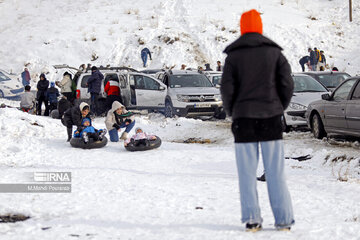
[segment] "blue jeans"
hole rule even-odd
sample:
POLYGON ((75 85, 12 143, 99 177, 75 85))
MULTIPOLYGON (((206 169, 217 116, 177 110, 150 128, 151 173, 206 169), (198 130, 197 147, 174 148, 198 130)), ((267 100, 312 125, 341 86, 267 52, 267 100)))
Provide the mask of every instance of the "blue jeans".
POLYGON ((284 166, 284 157, 283 144, 282 140, 276 140, 274 141, 255 142, 245 143, 235 143, 235 148, 240 190, 242 222, 253 224, 254 223, 262 223, 261 214, 258 199, 256 174, 259 158, 259 144, 261 148, 269 197, 271 206, 275 220, 275 226, 282 227, 290 226, 294 223, 293 210, 290 195, 285 181, 284 166))
POLYGON ((314 64, 316 65, 311 65, 312 71, 316 71, 317 68, 315 67, 318 65, 314 64))
POLYGON ((146 67, 147 59, 147 53, 141 53, 141 57, 143 62, 143 66, 146 67))
MULTIPOLYGON (((118 142, 119 140, 118 130, 115 128, 109 131, 110 141, 113 142, 118 142)), ((131 131, 135 124, 135 120, 131 122, 131 123, 127 125, 124 123, 120 125, 120 128, 125 128, 125 132, 129 133, 131 131)))

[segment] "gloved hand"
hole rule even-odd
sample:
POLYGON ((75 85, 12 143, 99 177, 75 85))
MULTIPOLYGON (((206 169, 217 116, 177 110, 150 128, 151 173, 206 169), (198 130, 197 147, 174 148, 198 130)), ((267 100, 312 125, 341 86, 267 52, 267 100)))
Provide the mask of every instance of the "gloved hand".
POLYGON ((119 131, 120 127, 118 124, 114 123, 113 126, 117 131, 118 129, 119 131))

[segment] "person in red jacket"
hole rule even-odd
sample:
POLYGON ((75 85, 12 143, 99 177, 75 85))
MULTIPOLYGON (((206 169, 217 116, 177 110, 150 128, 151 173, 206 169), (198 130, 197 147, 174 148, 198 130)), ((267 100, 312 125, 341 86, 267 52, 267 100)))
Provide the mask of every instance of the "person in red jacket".
POLYGON ((106 84, 104 90, 105 91, 107 95, 106 102, 106 106, 108 110, 111 109, 112 104, 114 101, 118 101, 122 103, 122 99, 120 94, 120 90, 119 81, 118 79, 110 78, 110 79, 106 84))

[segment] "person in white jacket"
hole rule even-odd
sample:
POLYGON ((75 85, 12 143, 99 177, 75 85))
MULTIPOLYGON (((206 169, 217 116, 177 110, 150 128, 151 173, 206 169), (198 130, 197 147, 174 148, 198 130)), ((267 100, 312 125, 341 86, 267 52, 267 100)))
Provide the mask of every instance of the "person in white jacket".
POLYGON ((120 139, 125 140, 128 138, 128 134, 131 130, 134 127, 135 123, 134 117, 132 113, 126 110, 125 106, 124 106, 119 102, 114 100, 111 110, 108 111, 105 122, 107 128, 109 133, 111 143, 112 142, 118 142, 119 140, 118 132, 121 131, 121 128, 125 128, 125 130, 122 134, 120 138, 120 139))
POLYGON ((66 71, 63 75, 63 79, 61 81, 57 81, 56 84, 58 86, 61 88, 61 94, 62 94, 71 102, 73 101, 73 97, 72 88, 71 89, 72 83, 71 74, 67 72, 66 71))

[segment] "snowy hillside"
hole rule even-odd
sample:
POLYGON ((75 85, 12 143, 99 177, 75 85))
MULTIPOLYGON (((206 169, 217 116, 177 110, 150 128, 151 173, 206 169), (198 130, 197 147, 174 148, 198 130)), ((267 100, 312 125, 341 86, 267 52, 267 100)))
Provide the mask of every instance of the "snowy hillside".
POLYGON ((214 67, 217 60, 223 61, 225 56, 222 52, 224 48, 239 36, 239 20, 242 12, 254 8, 258 9, 262 14, 265 35, 279 43, 290 62, 294 72, 301 71, 298 59, 306 54, 309 46, 324 50, 329 63, 353 75, 360 73, 360 48, 357 37, 360 33, 360 2, 354 1, 353 23, 348 23, 348 1, 340 0, 229 0, 225 1, 215 0, 178 0, 166 1, 156 0, 152 1, 108 0, 97 1, 83 0, 74 1, 70 0, 59 1, 55 0, 0 0, 0 68, 20 74, 24 65, 28 65, 33 77, 42 72, 50 72, 50 79, 55 78, 53 65, 65 63, 77 67, 83 63, 90 63, 94 65, 123 65, 141 69, 140 50, 147 45, 154 54, 148 68, 158 68, 175 65, 178 69, 183 62, 189 67, 196 67, 208 62, 214 67))

